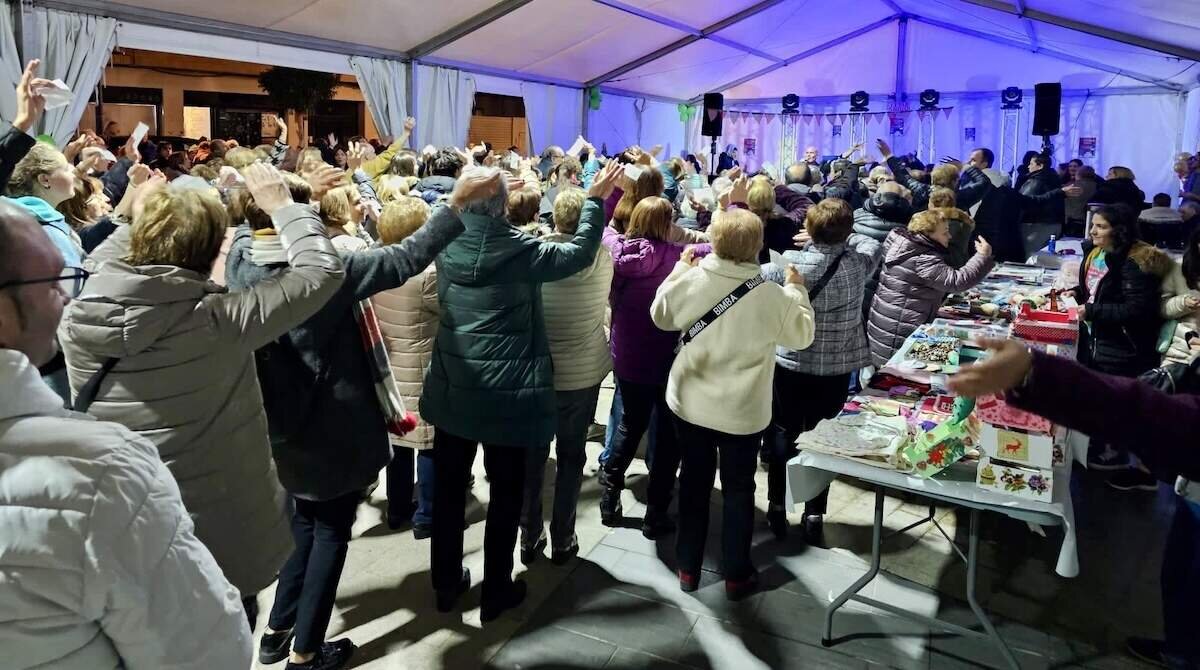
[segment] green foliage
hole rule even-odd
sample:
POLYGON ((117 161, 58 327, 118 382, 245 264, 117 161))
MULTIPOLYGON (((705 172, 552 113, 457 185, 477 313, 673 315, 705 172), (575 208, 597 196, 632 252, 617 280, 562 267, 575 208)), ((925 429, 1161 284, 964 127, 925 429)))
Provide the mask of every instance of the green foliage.
POLYGON ((310 115, 317 105, 332 99, 339 80, 338 75, 283 67, 272 67, 261 74, 258 79, 259 86, 271 99, 273 104, 281 109, 292 110, 310 115))

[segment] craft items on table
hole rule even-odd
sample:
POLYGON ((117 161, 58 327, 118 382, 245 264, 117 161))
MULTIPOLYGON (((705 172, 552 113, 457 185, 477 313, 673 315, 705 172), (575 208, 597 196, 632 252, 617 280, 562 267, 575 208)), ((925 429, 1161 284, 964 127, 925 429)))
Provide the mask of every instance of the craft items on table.
POLYGON ((984 457, 980 460, 975 483, 981 488, 1022 498, 1041 501, 1048 501, 1052 500, 1053 471, 1024 467, 984 457))

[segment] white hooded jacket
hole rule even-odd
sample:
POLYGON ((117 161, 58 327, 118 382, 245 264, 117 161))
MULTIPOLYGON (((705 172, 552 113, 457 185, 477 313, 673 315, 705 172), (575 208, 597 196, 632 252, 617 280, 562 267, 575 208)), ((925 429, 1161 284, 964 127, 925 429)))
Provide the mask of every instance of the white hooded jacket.
POLYGON ((175 481, 151 443, 121 426, 63 410, 61 400, 41 379, 36 368, 19 352, 0 348, 0 650, 4 669, 51 668, 72 670, 250 668, 253 644, 237 590, 229 584, 207 548, 197 539, 175 481))

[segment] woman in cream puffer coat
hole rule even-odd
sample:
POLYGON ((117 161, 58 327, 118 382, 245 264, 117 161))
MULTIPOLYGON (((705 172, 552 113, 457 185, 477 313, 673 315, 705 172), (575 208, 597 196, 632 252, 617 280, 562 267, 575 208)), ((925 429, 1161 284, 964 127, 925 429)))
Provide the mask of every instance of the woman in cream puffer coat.
MULTIPOLYGON (((440 311, 437 294, 436 266, 430 265, 427 269, 399 287, 378 293, 372 300, 388 352, 392 373, 406 409, 416 414, 439 323, 440 311)), ((395 530, 411 520, 417 539, 424 539, 431 530, 433 494, 433 426, 419 419, 417 427, 405 436, 390 436, 394 456, 387 468, 388 525, 395 530), (415 507, 413 503, 414 473, 418 487, 415 507), (417 464, 414 472, 414 449, 417 464)), ((396 244, 420 228, 428 218, 431 209, 421 198, 405 197, 387 206, 381 214, 378 229, 381 245, 396 244)))

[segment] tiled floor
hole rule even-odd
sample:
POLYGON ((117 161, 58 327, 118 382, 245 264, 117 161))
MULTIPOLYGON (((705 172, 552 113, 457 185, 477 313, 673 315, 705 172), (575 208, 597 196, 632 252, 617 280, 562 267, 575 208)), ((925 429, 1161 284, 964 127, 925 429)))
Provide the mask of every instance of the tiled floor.
MULTIPOLYGON (((607 529, 599 523, 594 465, 589 466, 579 510, 580 559, 560 568, 543 559, 527 569, 517 563, 517 573, 531 585, 525 605, 482 628, 477 607, 487 486, 480 463, 465 545, 466 563, 475 577, 462 614, 444 615, 434 611, 428 571, 428 544, 381 526, 383 486, 361 511, 338 596, 330 637, 348 636, 361 646, 354 667, 377 669, 468 668, 555 669, 594 668, 1000 668, 1004 662, 991 643, 952 635, 851 602, 835 619, 833 648, 820 646, 825 604, 866 570, 874 494, 840 480, 832 486, 823 547, 809 546, 795 529, 786 542, 776 542, 760 524, 754 540, 754 558, 765 588, 738 604, 726 601, 718 567, 720 492, 714 492, 709 552, 699 592, 680 593, 674 573, 673 537, 657 544, 642 537, 633 520, 644 511, 645 468, 638 460, 624 501, 631 528, 607 529)), ((1070 581, 1052 573, 1060 536, 1051 528, 1044 539, 1019 522, 985 515, 981 544, 980 597, 1024 668, 1141 668, 1120 650, 1127 634, 1154 634, 1161 629, 1157 577, 1171 494, 1120 494, 1104 486, 1101 476, 1081 471, 1074 480, 1081 575, 1070 581)), ((917 612, 970 626, 975 622, 964 601, 965 572, 947 540, 928 524, 885 542, 884 567, 894 575, 877 579, 862 592, 917 612)), ((887 499, 885 525, 896 530, 926 515, 929 508, 914 501, 887 499)), ((933 511, 952 538, 961 519, 952 508, 933 511)), ((765 509, 765 475, 759 472, 758 509, 765 509)), ((594 463, 600 445, 589 444, 589 463, 594 463)), ((600 420, 607 415, 607 391, 601 402, 600 420)), ((265 616, 271 593, 260 594, 265 616)))

